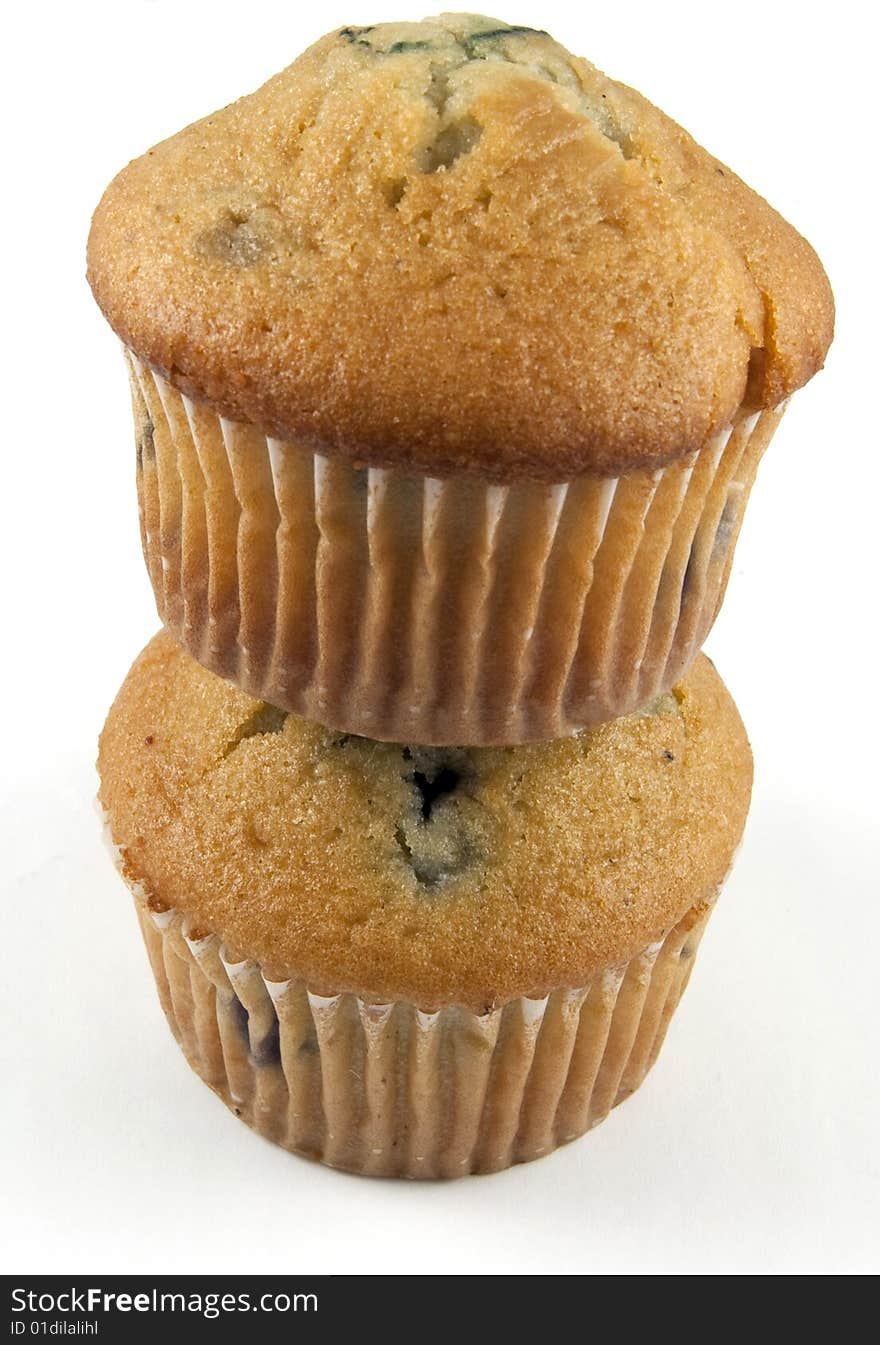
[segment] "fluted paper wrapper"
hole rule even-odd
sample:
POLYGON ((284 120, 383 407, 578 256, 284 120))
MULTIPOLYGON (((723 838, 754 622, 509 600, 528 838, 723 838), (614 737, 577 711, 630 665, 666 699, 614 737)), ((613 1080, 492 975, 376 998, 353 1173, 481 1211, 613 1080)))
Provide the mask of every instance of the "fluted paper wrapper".
POLYGON ((609 477, 586 476, 558 486, 524 482, 499 487, 468 476, 438 480, 401 470, 361 469, 220 417, 209 406, 186 397, 129 353, 138 441, 138 483, 143 546, 161 620, 197 661, 254 696, 343 732, 419 744, 509 744, 558 737, 634 710, 679 681, 705 640, 722 600, 747 499, 761 457, 783 408, 743 417, 699 451, 660 470, 609 477))
POLYGON ((625 964, 605 970, 584 987, 558 989, 542 999, 521 997, 482 1015, 454 1006, 427 1013, 407 1002, 372 1003, 351 993, 315 995, 301 979, 271 981, 254 960, 232 960, 216 935, 189 932, 179 912, 154 912, 136 895, 138 914, 165 1015, 191 1066, 237 1116, 262 1135, 289 1150, 345 1170, 368 1175, 434 1179, 497 1171, 544 1155, 593 1127, 637 1088, 656 1059, 670 1019, 686 985, 712 903, 700 902, 668 933, 625 964))

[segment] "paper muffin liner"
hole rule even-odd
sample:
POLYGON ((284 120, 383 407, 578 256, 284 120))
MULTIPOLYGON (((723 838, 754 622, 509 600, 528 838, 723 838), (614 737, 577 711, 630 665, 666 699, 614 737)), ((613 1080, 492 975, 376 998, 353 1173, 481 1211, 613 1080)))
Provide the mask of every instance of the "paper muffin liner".
POLYGON ((638 1087, 656 1059, 672 1015, 685 988, 714 901, 698 902, 666 935, 623 964, 605 970, 583 987, 558 989, 543 998, 520 997, 483 1014, 455 1006, 427 1012, 408 1002, 375 1003, 351 993, 316 994, 301 979, 271 980, 256 961, 231 956, 217 936, 189 928, 179 911, 154 911, 135 890, 136 908, 165 1015, 190 1065, 236 1115, 264 1137, 293 1152, 363 1175, 435 1179, 497 1171, 544 1155, 589 1130, 638 1087))
POLYGON ((509 744, 558 737, 634 710, 677 683, 698 652, 720 608, 745 507, 757 467, 784 408, 743 416, 697 452, 664 468, 612 477, 585 476, 556 486, 524 481, 501 487, 468 476, 439 480, 400 470, 358 467, 267 436, 185 396, 128 352, 138 443, 138 486, 143 547, 161 620, 195 659, 256 697, 345 733, 426 744, 509 744))

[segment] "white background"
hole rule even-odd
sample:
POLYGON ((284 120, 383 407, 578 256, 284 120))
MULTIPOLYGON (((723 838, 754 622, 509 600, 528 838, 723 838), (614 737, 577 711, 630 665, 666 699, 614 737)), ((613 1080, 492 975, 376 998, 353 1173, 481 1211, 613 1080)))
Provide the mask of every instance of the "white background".
POLYGON ((260 83, 331 26, 422 15, 424 3, 298 5, 285 0, 117 0, 112 4, 17 5, 5 18, 2 318, 5 382, 2 429, 3 696, 0 1033, 0 1269, 23 1272, 849 1272, 878 1270, 878 951, 877 721, 877 304, 875 49, 867 5, 655 3, 505 3, 503 18, 548 28, 568 46, 647 94, 744 176, 809 237, 827 266, 838 300, 838 333, 825 370, 794 402, 763 464, 741 539, 726 605, 708 647, 738 700, 756 751, 755 799, 741 859, 705 939, 693 979, 656 1070, 639 1093, 590 1136, 545 1160, 493 1177, 426 1186, 350 1178, 294 1158, 252 1135, 192 1076, 161 1018, 129 899, 104 852, 92 807, 96 734, 129 662, 158 625, 139 549, 128 390, 116 342, 92 302, 82 274, 89 216, 110 176, 149 145, 260 83))

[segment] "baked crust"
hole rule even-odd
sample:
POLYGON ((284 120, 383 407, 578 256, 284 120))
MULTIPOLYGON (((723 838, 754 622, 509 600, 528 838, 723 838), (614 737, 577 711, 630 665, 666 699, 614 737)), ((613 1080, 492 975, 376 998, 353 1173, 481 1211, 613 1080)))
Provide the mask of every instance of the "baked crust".
POLYGON ((834 306, 825 273, 810 246, 754 192, 636 92, 612 81, 541 33, 470 15, 445 15, 436 20, 334 31, 256 92, 189 127, 127 166, 109 186, 93 218, 87 271, 96 299, 122 340, 181 390, 273 435, 372 465, 409 467, 433 475, 472 473, 501 481, 519 478, 554 480, 656 465, 693 451, 732 419, 740 404, 775 406, 819 370, 831 338, 834 306))
POLYGON ((715 891, 725 876, 744 826, 751 786, 751 754, 738 712, 712 664, 702 655, 676 690, 646 710, 564 740, 517 748, 423 749, 343 736, 254 700, 203 669, 161 632, 136 660, 110 712, 100 743, 101 796, 127 879, 158 909, 182 909, 193 930, 219 934, 235 959, 254 958, 274 980, 298 974, 319 994, 350 990, 375 1001, 406 1000, 426 1010, 456 1003, 480 1011, 519 995, 584 984, 599 970, 629 959, 715 891))

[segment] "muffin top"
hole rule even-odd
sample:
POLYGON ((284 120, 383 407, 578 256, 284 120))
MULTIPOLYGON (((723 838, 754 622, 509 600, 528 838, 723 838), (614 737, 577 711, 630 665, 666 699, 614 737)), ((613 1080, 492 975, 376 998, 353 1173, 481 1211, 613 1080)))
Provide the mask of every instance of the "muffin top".
POLYGON ((467 14, 333 31, 256 92, 178 133, 129 165, 110 185, 95 214, 89 242, 88 275, 98 303, 125 343, 182 390, 272 435, 364 463, 410 467, 434 475, 472 473, 500 481, 522 478, 562 481, 581 473, 656 466, 699 447, 743 406, 775 406, 820 369, 832 333, 833 303, 825 274, 811 247, 756 194, 639 94, 613 81, 539 31, 467 14))
POLYGON ((350 990, 377 1001, 405 999, 426 1010, 456 1003, 481 1011, 519 995, 584 984, 599 969, 625 960, 660 935, 723 880, 744 825, 751 787, 751 752, 735 706, 711 663, 701 655, 683 683, 645 710, 567 739, 513 748, 418 748, 340 735, 254 700, 203 669, 162 632, 136 660, 110 712, 99 746, 100 794, 126 875, 155 909, 181 909, 194 932, 214 932, 223 938, 234 959, 255 957, 274 980, 300 974, 318 994, 350 990))

